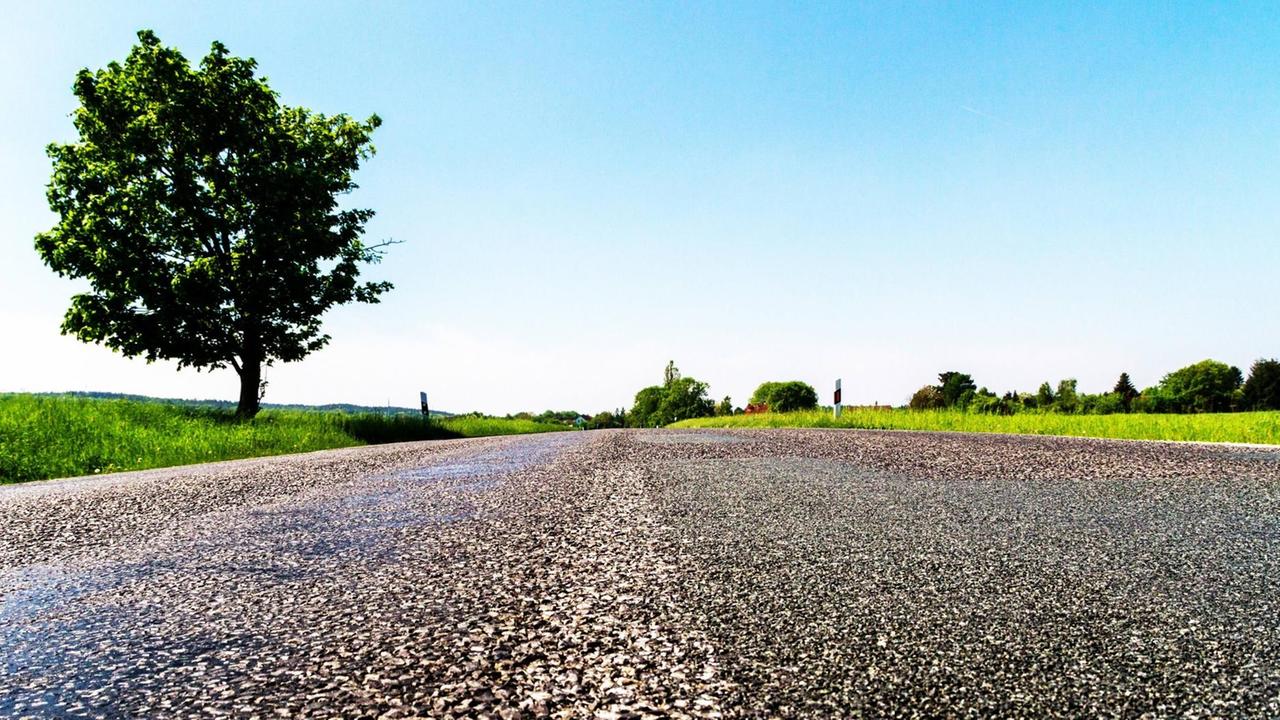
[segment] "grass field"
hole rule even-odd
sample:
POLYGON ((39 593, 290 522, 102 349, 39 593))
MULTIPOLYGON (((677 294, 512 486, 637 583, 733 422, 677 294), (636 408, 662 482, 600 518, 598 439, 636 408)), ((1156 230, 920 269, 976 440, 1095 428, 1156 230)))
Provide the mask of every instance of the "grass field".
POLYGON ((92 474, 390 442, 556 431, 566 427, 529 421, 458 416, 432 420, 430 425, 414 415, 386 415, 294 410, 266 410, 250 422, 237 422, 227 410, 158 402, 8 394, 0 395, 0 483, 92 474))
POLYGON ((682 421, 671 426, 681 428, 736 428, 801 427, 876 429, 1082 436, 1103 438, 1280 444, 1280 412, 1260 412, 1180 415, 1161 414, 1068 415, 1025 413, 1009 416, 985 415, 943 410, 931 411, 847 409, 839 420, 832 417, 831 411, 809 411, 790 413, 771 413, 703 418, 682 421))

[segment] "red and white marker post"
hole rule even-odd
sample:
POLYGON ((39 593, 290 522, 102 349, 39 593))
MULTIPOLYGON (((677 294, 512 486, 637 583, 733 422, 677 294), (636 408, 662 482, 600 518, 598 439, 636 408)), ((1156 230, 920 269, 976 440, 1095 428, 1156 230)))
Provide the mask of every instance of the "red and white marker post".
POLYGON ((837 418, 841 417, 842 411, 842 398, 841 379, 836 379, 835 383, 834 402, 834 417, 837 418))

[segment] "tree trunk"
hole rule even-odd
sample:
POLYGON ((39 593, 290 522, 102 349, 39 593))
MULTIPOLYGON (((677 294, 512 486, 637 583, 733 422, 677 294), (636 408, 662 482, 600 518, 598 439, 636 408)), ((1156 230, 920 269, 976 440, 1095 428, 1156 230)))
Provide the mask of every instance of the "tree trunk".
POLYGON ((243 358, 238 369, 241 383, 240 393, 236 415, 243 419, 251 419, 260 411, 261 374, 261 361, 243 358))

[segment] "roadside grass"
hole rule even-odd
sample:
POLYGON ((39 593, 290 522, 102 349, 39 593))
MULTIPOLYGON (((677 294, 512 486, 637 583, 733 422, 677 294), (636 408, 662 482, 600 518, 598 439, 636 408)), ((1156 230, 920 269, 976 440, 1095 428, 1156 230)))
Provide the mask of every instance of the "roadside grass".
POLYGON ((842 428, 1077 436, 1099 438, 1280 444, 1280 411, 1206 414, 1137 414, 1081 415, 1022 413, 1010 416, 975 414, 951 410, 916 411, 903 409, 884 410, 856 408, 846 409, 837 421, 829 410, 758 414, 701 418, 682 421, 669 426, 680 428, 842 428))
POLYGON ((250 422, 237 421, 228 410, 170 403, 0 393, 0 483, 113 472, 390 442, 558 431, 567 427, 530 421, 460 416, 434 419, 429 423, 414 415, 359 414, 297 410, 265 410, 250 422))

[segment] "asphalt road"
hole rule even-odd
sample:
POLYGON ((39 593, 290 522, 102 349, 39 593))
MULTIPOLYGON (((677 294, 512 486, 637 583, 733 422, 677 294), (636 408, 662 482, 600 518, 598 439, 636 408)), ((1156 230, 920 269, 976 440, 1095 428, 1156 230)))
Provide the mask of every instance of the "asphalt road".
POLYGON ((383 446, 0 488, 0 717, 727 717, 967 716, 1280 717, 1280 450, 1069 439, 843 431, 611 431, 383 446))

